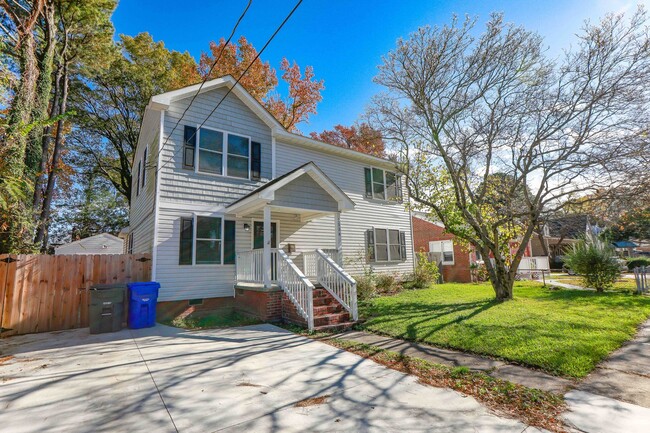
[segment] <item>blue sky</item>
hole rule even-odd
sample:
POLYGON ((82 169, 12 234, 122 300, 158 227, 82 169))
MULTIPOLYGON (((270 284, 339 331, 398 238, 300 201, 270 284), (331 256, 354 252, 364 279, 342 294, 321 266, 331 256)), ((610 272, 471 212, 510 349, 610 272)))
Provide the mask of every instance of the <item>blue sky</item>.
MULTIPOLYGON (((636 1, 614 0, 533 0, 489 1, 377 0, 373 1, 341 0, 305 0, 301 6, 261 57, 277 68, 283 56, 303 66, 312 64, 317 78, 325 80, 325 88, 317 115, 311 118, 309 124, 300 124, 302 133, 327 129, 338 123, 351 124, 363 113, 372 96, 382 89, 371 82, 382 56, 394 47, 397 38, 407 35, 423 25, 442 25, 449 22, 452 14, 478 16, 483 23, 493 11, 505 12, 506 20, 520 24, 543 35, 551 55, 557 56, 575 40, 575 34, 585 19, 594 20, 608 12, 634 11, 636 1)), ((186 1, 121 0, 113 18, 117 32, 130 35, 145 31, 151 33, 155 40, 162 40, 168 48, 189 52, 198 59, 202 51, 206 51, 209 41, 227 37, 246 4, 246 0, 186 1)), ((259 50, 294 5, 296 0, 254 0, 251 8, 239 27, 237 37, 244 34, 259 50)), ((646 7, 650 6, 650 0, 641 0, 646 7)))

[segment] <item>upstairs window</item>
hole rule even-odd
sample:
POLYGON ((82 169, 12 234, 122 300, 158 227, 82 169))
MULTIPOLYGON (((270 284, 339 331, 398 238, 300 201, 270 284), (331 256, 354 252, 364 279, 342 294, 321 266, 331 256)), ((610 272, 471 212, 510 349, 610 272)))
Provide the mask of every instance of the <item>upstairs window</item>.
POLYGON ((184 128, 183 156, 183 168, 188 169, 194 169, 194 165, 196 144, 196 128, 191 126, 186 125, 184 128))
POLYGON ((368 259, 369 262, 390 262, 403 261, 407 259, 406 242, 406 237, 405 232, 393 229, 374 228, 366 231, 366 239, 368 259))
POLYGON ((228 134, 227 176, 249 179, 249 174, 250 141, 248 138, 232 134, 228 134))
POLYGON ((365 168, 365 197, 380 200, 401 201, 402 199, 401 177, 395 173, 377 168, 365 168))
POLYGON ((260 176, 261 157, 260 144, 254 143, 247 137, 203 127, 198 129, 190 126, 185 126, 183 161, 183 168, 196 170, 197 172, 238 178, 259 180, 260 176), (253 152, 253 158, 250 157, 253 152))
POLYGON ((207 173, 220 175, 223 174, 223 133, 203 128, 201 128, 198 133, 199 137, 198 141, 199 145, 198 156, 198 171, 207 173))

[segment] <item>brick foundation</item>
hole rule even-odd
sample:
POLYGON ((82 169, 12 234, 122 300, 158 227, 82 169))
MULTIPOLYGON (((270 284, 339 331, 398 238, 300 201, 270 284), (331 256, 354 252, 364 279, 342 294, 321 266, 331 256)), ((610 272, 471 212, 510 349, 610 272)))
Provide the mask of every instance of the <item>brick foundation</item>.
POLYGON ((307 327, 307 323, 305 319, 299 314, 296 307, 293 303, 283 291, 282 293, 281 314, 283 322, 297 325, 307 327))
POLYGON ((220 297, 218 298, 207 298, 203 299, 203 303, 199 305, 189 305, 189 300, 173 301, 165 301, 157 303, 156 312, 158 321, 170 320, 176 318, 184 318, 191 314, 196 317, 213 313, 228 313, 233 311, 234 305, 234 299, 231 297, 220 297))
MULTIPOLYGON (((235 288, 235 297, 212 298, 204 299, 201 305, 189 305, 188 301, 175 301, 159 302, 157 306, 158 320, 171 320, 175 318, 184 318, 191 314, 195 317, 210 314, 228 314, 234 311, 268 322, 282 322, 307 327, 307 322, 298 312, 296 307, 282 290, 276 287, 269 289, 258 287, 235 288)), ((342 307, 327 291, 318 287, 314 292, 314 328, 333 329, 339 327, 346 328, 352 325, 349 314, 342 307)))
POLYGON ((263 321, 270 322, 276 322, 282 320, 282 298, 283 292, 279 289, 248 289, 236 288, 235 292, 234 307, 236 311, 258 318, 263 321))

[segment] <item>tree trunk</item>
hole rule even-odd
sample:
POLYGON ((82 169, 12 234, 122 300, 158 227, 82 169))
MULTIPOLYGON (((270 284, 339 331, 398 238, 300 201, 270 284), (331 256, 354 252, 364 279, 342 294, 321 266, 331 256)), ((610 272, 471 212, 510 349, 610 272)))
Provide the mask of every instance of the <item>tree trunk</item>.
MULTIPOLYGON (((32 113, 34 105, 38 70, 35 49, 35 39, 31 27, 29 30, 19 35, 18 43, 16 48, 20 73, 21 78, 8 115, 7 139, 5 145, 2 177, 12 182, 17 182, 25 180, 25 157, 28 140, 25 130, 32 121, 32 113)), ((27 252, 30 248, 25 235, 31 236, 31 224, 32 220, 30 208, 26 201, 30 195, 29 188, 23 188, 21 197, 10 196, 11 201, 8 206, 6 231, 0 234, 0 253, 15 252, 27 252)))
MULTIPOLYGON (((36 232, 35 245, 41 245, 41 251, 47 251, 47 243, 46 230, 49 225, 49 220, 51 212, 51 206, 53 198, 56 179, 58 172, 58 168, 61 152, 63 145, 63 139, 64 119, 59 119, 57 123, 57 128, 52 156, 51 166, 45 191, 40 219, 41 224, 36 232)), ((68 71, 68 64, 64 63, 63 68, 61 89, 61 98, 59 111, 62 115, 66 112, 69 80, 68 71)))
MULTIPOLYGON (((49 157, 49 151, 52 140, 52 136, 53 128, 51 124, 48 124, 43 133, 41 145, 41 158, 39 167, 36 176, 34 191, 33 204, 35 224, 40 225, 39 221, 42 205, 42 201, 45 185, 44 185, 49 157)), ((54 92, 50 112, 50 118, 54 118, 58 115, 59 103, 60 84, 62 68, 58 68, 54 85, 54 92)))
POLYGON ((484 262, 497 300, 502 301, 509 300, 513 298, 514 275, 511 274, 503 259, 498 252, 490 251, 494 257, 491 259, 488 254, 484 260, 484 262))
POLYGON ((47 1, 43 10, 45 46, 38 61, 39 74, 34 99, 34 105, 32 117, 32 121, 35 125, 30 132, 26 149, 25 160, 25 165, 26 173, 31 177, 38 173, 39 164, 42 159, 41 155, 42 145, 42 139, 44 132, 43 122, 47 120, 50 109, 50 102, 52 95, 52 78, 55 52, 56 48, 56 26, 54 22, 55 16, 55 9, 52 1, 47 1))

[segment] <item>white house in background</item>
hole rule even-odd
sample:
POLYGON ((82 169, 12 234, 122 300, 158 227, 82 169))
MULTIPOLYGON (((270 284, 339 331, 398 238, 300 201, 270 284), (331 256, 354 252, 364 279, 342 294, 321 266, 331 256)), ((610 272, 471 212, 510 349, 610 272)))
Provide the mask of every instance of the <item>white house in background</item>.
POLYGON ((61 255, 82 254, 86 255, 101 254, 123 254, 124 241, 116 236, 108 233, 103 233, 66 244, 55 247, 55 255, 61 255))
POLYGON ((179 312, 188 303, 195 309, 209 304, 210 309, 229 306, 268 320, 278 320, 278 307, 286 320, 291 320, 291 311, 310 327, 333 325, 345 319, 345 313, 356 319, 356 284, 352 276, 371 266, 376 272, 402 274, 413 271, 413 256, 410 216, 404 205, 404 189, 391 161, 328 144, 289 132, 229 75, 206 82, 191 106, 190 101, 200 87, 196 85, 154 96, 146 108, 135 153, 130 217, 129 252, 152 254, 152 279, 160 283, 159 306, 179 312), (339 304, 347 310, 335 317, 324 317, 339 304), (209 114, 225 95, 225 99, 214 113, 209 114))

